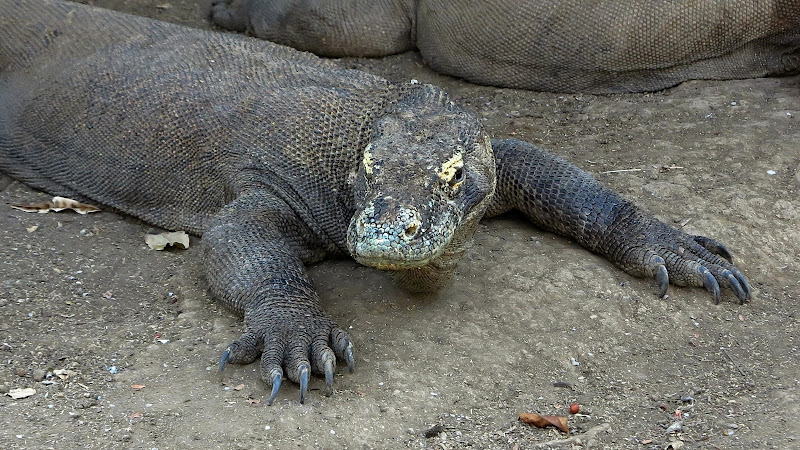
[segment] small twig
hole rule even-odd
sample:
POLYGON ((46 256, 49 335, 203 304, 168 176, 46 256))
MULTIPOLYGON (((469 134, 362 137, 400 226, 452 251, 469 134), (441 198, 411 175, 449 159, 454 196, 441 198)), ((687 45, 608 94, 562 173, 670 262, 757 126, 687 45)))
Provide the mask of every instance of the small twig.
POLYGON ((733 359, 724 347, 720 347, 720 348, 725 355, 730 361, 740 374, 745 377, 747 376, 739 366, 733 359))
POLYGON ((692 219, 693 218, 689 218, 684 221, 680 223, 680 228, 682 228, 686 226, 692 219))
POLYGON ((583 446, 588 446, 589 442, 594 440, 597 435, 601 432, 608 432, 611 428, 609 423, 603 423, 593 427, 584 433, 579 435, 575 435, 565 439, 558 439, 536 444, 536 447, 540 448, 544 447, 567 446, 565 445, 573 446, 579 439, 583 446))
POLYGON ((602 174, 619 173, 623 172, 636 172, 644 170, 640 168, 632 168, 630 169, 620 169, 601 172, 599 173, 602 174))

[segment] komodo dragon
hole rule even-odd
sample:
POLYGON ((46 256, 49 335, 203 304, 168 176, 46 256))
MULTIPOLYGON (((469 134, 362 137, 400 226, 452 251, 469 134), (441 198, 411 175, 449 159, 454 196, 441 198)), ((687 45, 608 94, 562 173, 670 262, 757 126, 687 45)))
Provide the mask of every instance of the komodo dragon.
POLYGON ((247 31, 261 38, 325 56, 382 56, 418 48, 425 62, 435 70, 480 84, 545 91, 606 93, 657 91, 691 79, 735 79, 787 74, 800 71, 800 1, 796 0, 475 0, 239 0, 231 7, 232 0, 214 0, 210 15, 213 23, 230 30, 247 31))
POLYGON ((245 316, 246 332, 223 352, 220 363, 249 363, 261 357, 262 378, 272 387, 269 403, 274 400, 284 375, 300 385, 300 402, 306 395, 310 372, 323 374, 330 394, 337 357, 354 370, 353 346, 348 335, 323 313, 305 266, 329 257, 349 255, 362 264, 393 272, 398 281, 412 290, 431 290, 446 283, 482 218, 516 208, 540 227, 571 238, 636 276, 656 277, 662 296, 670 283, 706 287, 718 303, 721 288, 731 289, 741 303, 751 297, 751 289, 722 244, 673 229, 608 189, 576 167, 529 144, 513 140, 490 141, 476 118, 457 106, 437 87, 411 83, 398 85, 359 71, 341 69, 312 55, 251 38, 198 30, 57 0, 1 0, 0 5, 0 171, 41 190, 102 205, 168 229, 183 229, 202 237, 207 281, 215 298, 245 316))

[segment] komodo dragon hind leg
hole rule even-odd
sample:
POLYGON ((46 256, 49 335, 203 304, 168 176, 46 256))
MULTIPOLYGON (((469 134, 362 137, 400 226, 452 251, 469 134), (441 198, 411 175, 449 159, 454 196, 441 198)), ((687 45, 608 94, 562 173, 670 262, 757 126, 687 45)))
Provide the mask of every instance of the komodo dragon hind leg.
POLYGON ((206 275, 212 295, 244 316, 246 332, 223 352, 218 366, 221 371, 227 363, 247 364, 260 358, 262 379, 273 388, 268 403, 272 404, 276 397, 284 375, 300 385, 300 402, 304 403, 310 372, 324 375, 328 394, 332 394, 334 373, 337 357, 345 361, 350 371, 354 370, 353 346, 348 335, 319 308, 318 296, 302 262, 318 255, 311 255, 309 238, 311 234, 288 206, 277 200, 254 194, 241 196, 218 214, 204 233, 206 275))
POLYGON ((492 142, 497 164, 497 188, 493 203, 487 212, 487 217, 513 209, 519 210, 540 228, 574 239, 584 247, 605 257, 631 275, 656 278, 663 298, 670 284, 706 287, 718 304, 721 296, 720 287, 731 289, 742 304, 751 297, 751 288, 746 278, 733 264, 730 252, 724 245, 706 237, 689 235, 669 226, 602 185, 590 175, 564 160, 527 143, 515 140, 498 140, 492 142))

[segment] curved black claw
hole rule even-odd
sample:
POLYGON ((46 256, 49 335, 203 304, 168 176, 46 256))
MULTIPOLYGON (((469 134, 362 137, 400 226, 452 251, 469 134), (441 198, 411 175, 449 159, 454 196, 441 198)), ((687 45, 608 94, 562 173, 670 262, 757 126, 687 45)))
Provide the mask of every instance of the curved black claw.
POLYGON ((750 299, 752 295, 752 289, 747 280, 744 276, 739 270, 735 268, 731 268, 730 270, 739 282, 742 289, 743 289, 745 296, 744 300, 740 298, 740 300, 742 303, 746 300, 750 299))
POLYGON ((324 370, 326 389, 326 396, 332 396, 333 392, 334 372, 335 360, 331 354, 324 362, 324 370))
POLYGON ((714 298, 714 303, 719 305, 721 298, 721 294, 719 284, 713 274, 704 266, 700 266, 698 269, 703 278, 703 283, 708 292, 711 293, 714 298))
POLYGON ((659 287, 659 298, 664 298, 666 294, 669 287, 669 275, 666 267, 663 263, 658 266, 656 277, 659 287))
POLYGON ((722 276, 727 280, 731 288, 734 292, 736 296, 739 300, 740 304, 744 303, 748 296, 741 285, 739 279, 729 270, 727 269, 722 272, 722 276))
POLYGON ((272 370, 270 376, 272 387, 271 393, 267 403, 270 407, 272 405, 277 395, 280 388, 283 376, 283 371, 279 368, 275 368, 277 369, 272 370))
POLYGON ((354 347, 347 333, 340 329, 336 329, 331 335, 331 347, 335 352, 336 356, 345 360, 349 372, 353 373, 355 369, 354 347))
POLYGON ((218 364, 218 372, 222 372, 227 363, 231 356, 232 352, 232 350, 231 346, 228 346, 223 352, 220 358, 220 360, 218 364))
POLYGON ((691 237, 693 237, 694 241, 698 243, 710 252, 723 258, 732 264, 732 255, 725 245, 713 239, 703 236, 695 235, 691 237))
POLYGON ((300 377, 300 403, 304 405, 306 395, 308 390, 308 386, 310 374, 310 368, 307 364, 303 364, 299 369, 300 377))
POLYGON ((349 373, 353 373, 355 369, 355 363, 353 343, 348 340, 347 346, 345 350, 345 359, 348 369, 349 373))

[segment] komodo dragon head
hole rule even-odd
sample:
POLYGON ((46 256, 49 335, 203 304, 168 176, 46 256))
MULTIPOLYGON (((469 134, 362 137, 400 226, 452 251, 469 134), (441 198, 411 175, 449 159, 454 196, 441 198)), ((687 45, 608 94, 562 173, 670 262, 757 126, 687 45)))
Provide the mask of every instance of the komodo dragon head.
POLYGON ((397 104, 393 110, 377 119, 373 127, 372 139, 366 147, 353 186, 356 210, 348 228, 348 244, 351 255, 361 264, 395 272, 400 283, 408 289, 417 291, 437 289, 448 280, 471 238, 495 188, 495 166, 490 140, 475 117, 456 106, 440 90, 422 85, 417 95, 397 104))

